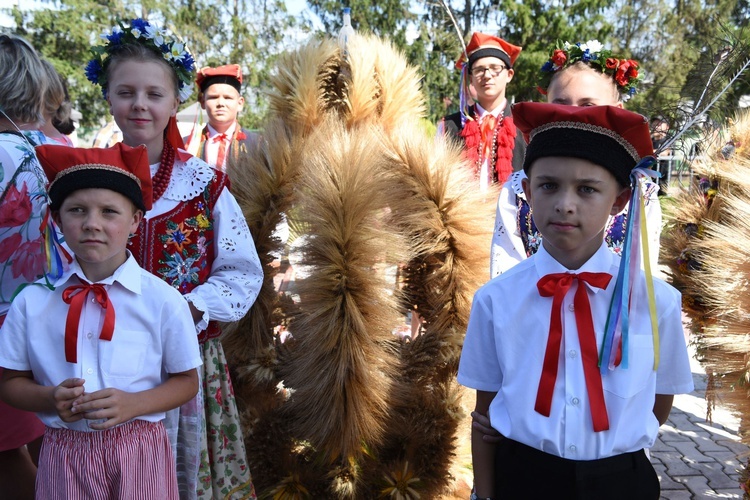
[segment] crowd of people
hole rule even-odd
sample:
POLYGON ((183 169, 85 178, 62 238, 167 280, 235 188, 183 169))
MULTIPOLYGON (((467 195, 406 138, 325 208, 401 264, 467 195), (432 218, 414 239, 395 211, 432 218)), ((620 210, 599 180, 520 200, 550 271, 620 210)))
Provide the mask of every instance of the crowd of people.
MULTIPOLYGON (((74 148, 70 142, 70 103, 64 79, 23 38, 0 35, 0 155, 2 198, 0 210, 0 368, 0 489, 11 497, 78 498, 136 498, 139 492, 154 491, 154 498, 256 498, 221 335, 221 323, 239 321, 251 308, 263 281, 262 268, 246 220, 230 189, 227 167, 230 159, 250 150, 260 137, 240 126, 237 117, 243 106, 241 67, 234 65, 198 69, 181 40, 138 18, 107 33, 84 72, 101 89, 122 140, 110 148, 74 148), (209 122, 199 135, 182 140, 175 115, 195 87, 209 122)), ((638 83, 637 62, 616 56, 596 42, 555 45, 540 72, 540 87, 548 102, 510 104, 506 92, 522 49, 497 37, 475 32, 456 66, 462 71, 461 110, 439 122, 439 133, 463 145, 467 162, 480 190, 500 187, 488 282, 475 297, 457 380, 478 392, 471 439, 476 487, 471 498, 659 498, 659 483, 645 453, 669 414, 673 395, 693 390, 676 291, 651 275, 657 259, 661 214, 649 160, 655 154, 647 119, 623 108, 638 83)))

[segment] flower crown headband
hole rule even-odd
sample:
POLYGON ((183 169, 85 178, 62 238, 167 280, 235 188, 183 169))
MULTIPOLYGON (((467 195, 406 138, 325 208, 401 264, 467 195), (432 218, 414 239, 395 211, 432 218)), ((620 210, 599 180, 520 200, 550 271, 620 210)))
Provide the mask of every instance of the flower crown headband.
POLYGON ((623 100, 627 100, 635 93, 641 78, 639 74, 637 61, 630 59, 620 59, 613 57, 611 51, 603 48, 602 44, 596 40, 591 40, 584 43, 571 44, 567 41, 563 43, 561 48, 559 41, 553 50, 548 61, 541 67, 541 77, 538 89, 541 93, 545 94, 555 73, 580 61, 601 72, 612 77, 623 100))
POLYGON ((88 63, 84 71, 89 81, 102 87, 102 93, 106 99, 107 82, 105 69, 109 62, 109 57, 116 48, 130 44, 138 44, 143 45, 162 57, 177 74, 179 85, 179 99, 182 104, 189 98, 193 90, 195 61, 179 37, 143 19, 138 18, 131 21, 129 26, 122 24, 113 27, 111 32, 104 31, 99 37, 107 42, 103 45, 96 46, 91 49, 94 56, 88 63))

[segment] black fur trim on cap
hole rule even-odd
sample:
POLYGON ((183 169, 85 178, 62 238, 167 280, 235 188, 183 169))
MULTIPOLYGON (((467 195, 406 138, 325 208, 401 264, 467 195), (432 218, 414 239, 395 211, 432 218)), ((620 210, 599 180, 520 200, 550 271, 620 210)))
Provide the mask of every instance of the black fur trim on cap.
POLYGON ((526 149, 523 166, 525 173, 530 176, 530 170, 533 163, 540 158, 558 156, 584 159, 601 166, 611 172, 619 183, 623 186, 630 186, 630 173, 637 163, 631 154, 614 138, 584 129, 560 127, 556 127, 539 132, 533 136, 526 149))
POLYGON ((67 173, 57 178, 49 187, 50 207, 51 211, 58 211, 66 197, 76 190, 96 188, 106 189, 117 192, 130 199, 137 208, 145 212, 141 189, 135 180, 114 170, 93 167, 67 173))
POLYGON ((203 92, 210 86, 217 83, 222 84, 227 84, 235 88, 239 92, 241 93, 241 84, 236 78, 229 76, 225 75, 209 76, 201 83, 200 87, 200 91, 203 92))
POLYGON ((474 63, 479 59, 486 57, 496 57, 502 60, 506 65, 508 69, 512 69, 512 64, 511 64, 509 55, 504 52, 496 47, 485 47, 479 49, 475 51, 470 55, 468 59, 468 63, 469 71, 471 71, 474 63))

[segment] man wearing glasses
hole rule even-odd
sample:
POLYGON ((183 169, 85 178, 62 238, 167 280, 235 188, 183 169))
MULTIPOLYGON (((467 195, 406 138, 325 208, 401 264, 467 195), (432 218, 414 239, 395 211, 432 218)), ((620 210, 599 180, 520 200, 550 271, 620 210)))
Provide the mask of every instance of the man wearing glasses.
POLYGON ((498 37, 474 32, 466 49, 455 65, 462 71, 461 92, 461 108, 459 112, 445 117, 438 126, 439 131, 457 139, 464 145, 466 155, 472 165, 481 190, 494 183, 504 183, 512 172, 521 168, 525 146, 521 134, 517 132, 510 113, 510 106, 506 97, 506 87, 514 75, 513 65, 522 48, 515 46, 498 37), (475 103, 469 106, 469 97, 475 103))

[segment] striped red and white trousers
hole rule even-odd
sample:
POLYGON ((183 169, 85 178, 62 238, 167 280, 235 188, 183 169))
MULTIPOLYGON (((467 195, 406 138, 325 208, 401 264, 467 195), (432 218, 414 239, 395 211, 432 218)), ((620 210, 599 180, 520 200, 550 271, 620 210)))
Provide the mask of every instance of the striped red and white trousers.
POLYGON ((44 500, 131 500, 178 500, 175 463, 168 438, 162 422, 154 423, 141 420, 134 420, 113 428, 102 431, 84 432, 65 429, 47 428, 44 437, 36 482, 36 498, 44 500))

